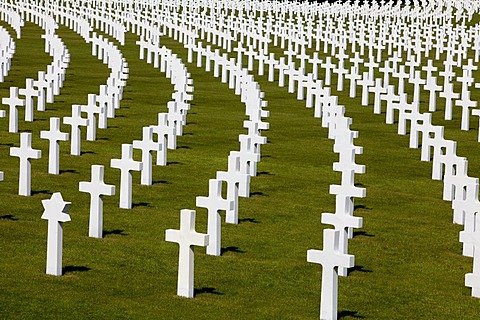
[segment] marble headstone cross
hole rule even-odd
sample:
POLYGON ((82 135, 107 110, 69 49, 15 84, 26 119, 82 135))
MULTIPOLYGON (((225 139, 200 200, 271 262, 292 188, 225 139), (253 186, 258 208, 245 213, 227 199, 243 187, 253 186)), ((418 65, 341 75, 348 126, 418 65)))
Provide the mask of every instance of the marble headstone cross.
POLYGON ((24 132, 20 134, 20 147, 10 147, 10 155, 20 158, 19 175, 19 195, 26 196, 31 196, 31 159, 41 159, 41 150, 34 149, 31 147, 32 137, 32 133, 28 132, 24 132))
POLYGON ((221 256, 221 217, 219 211, 228 211, 233 209, 234 202, 222 198, 222 181, 217 179, 209 179, 209 197, 196 197, 196 207, 207 208, 208 212, 207 234, 209 235, 209 243, 205 252, 210 255, 221 256))
POLYGON ((70 151, 71 155, 81 155, 81 146, 80 148, 81 140, 81 130, 80 126, 88 126, 89 120, 81 117, 81 105, 72 105, 72 113, 71 117, 64 117, 63 122, 71 126, 71 146, 70 151))
POLYGON ((87 182, 83 181, 79 183, 79 191, 89 193, 90 195, 90 208, 89 231, 89 237, 96 238, 103 238, 103 202, 102 195, 113 196, 115 193, 116 185, 109 185, 104 183, 104 166, 100 165, 91 165, 91 181, 87 182))
POLYGON ((49 155, 48 174, 54 174, 59 175, 59 147, 60 149, 59 141, 68 141, 69 137, 69 134, 60 131, 60 118, 54 117, 50 117, 50 131, 40 131, 40 138, 49 140, 49 155))
POLYGON ((140 162, 133 160, 133 148, 132 144, 122 144, 122 154, 121 159, 111 159, 110 165, 112 168, 116 168, 121 171, 120 192, 120 200, 119 207, 125 209, 132 209, 132 175, 131 171, 138 171, 142 170, 143 166, 142 162, 140 162))
POLYGON ((189 298, 193 298, 194 294, 194 250, 191 246, 207 246, 209 242, 209 235, 198 233, 195 230, 195 222, 196 214, 195 210, 181 209, 180 224, 180 230, 167 229, 165 235, 165 240, 168 242, 175 242, 179 244, 178 276, 177 283, 177 295, 189 298))
POLYGON ((350 268, 354 266, 354 256, 340 253, 338 248, 339 246, 339 232, 332 229, 323 229, 323 250, 319 250, 311 249, 307 251, 307 261, 313 263, 322 264, 322 280, 320 314, 320 319, 337 319, 338 301, 338 268, 350 268))
POLYGON ((19 93, 20 95, 25 96, 25 121, 29 122, 33 122, 34 117, 33 112, 34 114, 34 102, 33 97, 39 97, 39 92, 34 86, 34 80, 32 79, 26 79, 26 88, 24 89, 19 89, 19 93))
POLYGON ((9 131, 10 133, 14 133, 18 132, 18 111, 17 107, 21 106, 25 106, 25 100, 18 97, 19 95, 19 89, 16 87, 10 87, 10 97, 6 98, 2 98, 2 104, 10 106, 9 107, 9 131))
POLYGON ((165 146, 153 140, 153 127, 143 127, 142 134, 142 140, 133 140, 133 148, 142 150, 142 160, 141 183, 143 185, 152 185, 152 151, 160 152, 165 146))

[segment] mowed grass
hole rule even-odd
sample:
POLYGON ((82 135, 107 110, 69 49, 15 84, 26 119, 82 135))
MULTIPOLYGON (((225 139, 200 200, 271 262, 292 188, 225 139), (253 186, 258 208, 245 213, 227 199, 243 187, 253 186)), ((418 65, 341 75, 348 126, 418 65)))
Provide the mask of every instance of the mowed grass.
MULTIPOLYGON (((319 119, 287 90, 258 76, 270 113, 267 145, 262 146, 262 160, 258 166, 258 176, 252 178, 251 198, 240 198, 240 225, 222 224, 223 255, 219 257, 206 256, 204 248, 197 248, 195 258, 195 300, 176 297, 178 246, 164 241, 165 229, 179 228, 179 211, 184 208, 195 209, 195 197, 208 195, 208 179, 215 178, 216 171, 226 170, 229 151, 239 149, 238 136, 247 132, 242 127, 246 108, 226 85, 193 64, 186 64, 194 80, 194 98, 183 136, 177 138, 178 150, 168 150, 168 166, 154 168, 154 186, 139 186, 140 176, 134 172, 133 210, 118 209, 119 171, 108 167, 110 159, 120 157, 121 144, 141 138, 141 126, 156 124, 157 112, 165 112, 173 89, 162 73, 138 58, 135 35, 127 34, 127 44, 120 49, 129 64, 130 72, 121 108, 106 130, 99 130, 96 142, 82 142, 82 157, 70 156, 68 142, 61 145, 61 175, 47 175, 47 143, 39 138, 39 130, 48 130, 48 118, 69 116, 72 104, 85 104, 89 93, 98 93, 98 86, 105 83, 109 70, 90 53, 90 46, 70 30, 62 26, 57 32, 71 53, 71 60, 62 94, 42 113, 36 112, 33 124, 20 121, 20 129, 33 131, 33 147, 42 150, 43 159, 32 161, 32 197, 18 197, 18 159, 9 156, 9 147, 19 145, 19 134, 8 134, 8 119, 0 119, 0 169, 6 173, 0 187, 3 207, 0 216, 0 317, 7 319, 122 319, 316 319, 319 313, 321 266, 306 262, 306 250, 322 248, 321 212, 334 212, 335 198, 328 194, 329 184, 340 184, 340 175, 332 170, 332 163, 339 159, 319 119), (40 200, 48 198, 52 192, 61 192, 66 201, 71 201, 71 222, 64 224, 64 277, 45 275, 47 222, 40 219, 43 209, 40 200), (91 164, 106 165, 105 182, 117 185, 117 195, 105 198, 104 239, 88 239, 88 218, 89 196, 78 191, 78 181, 89 181, 91 164)), ((364 147, 364 154, 357 157, 357 163, 367 165, 367 174, 356 176, 355 182, 367 189, 367 198, 356 200, 356 215, 364 217, 364 226, 349 243, 350 253, 355 255, 356 265, 350 276, 339 280, 339 311, 342 319, 479 319, 480 305, 463 284, 465 273, 472 271, 472 260, 462 256, 458 235, 461 228, 452 224, 451 204, 442 200, 442 182, 430 180, 431 163, 420 162, 420 151, 408 149, 408 136, 397 136, 396 126, 384 124, 384 115, 373 115, 371 107, 361 107, 359 99, 349 99, 344 91, 338 94, 360 135, 355 143, 364 147)), ((43 52, 44 45, 39 27, 27 22, 22 32, 9 76, 0 86, 0 97, 6 97, 10 86, 23 86, 26 77, 35 77, 52 59, 43 52)), ((448 136, 459 139, 459 155, 468 156, 472 176, 478 171, 476 130, 462 134, 456 123, 446 122, 448 136)), ((176 41, 162 37, 163 44, 172 49, 186 62, 186 52, 176 41)), ((198 232, 206 232, 206 209, 197 209, 197 227, 198 232)), ((141 159, 137 149, 134 158, 141 159)))

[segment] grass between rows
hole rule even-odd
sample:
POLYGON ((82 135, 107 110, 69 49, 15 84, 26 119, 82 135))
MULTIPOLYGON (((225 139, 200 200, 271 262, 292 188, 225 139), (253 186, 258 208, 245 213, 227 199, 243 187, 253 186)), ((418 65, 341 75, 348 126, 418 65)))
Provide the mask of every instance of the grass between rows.
MULTIPOLYGON (((178 149, 168 153, 167 167, 154 167, 154 186, 139 186, 140 174, 134 174, 134 209, 118 209, 118 195, 105 198, 105 239, 88 239, 88 195, 78 192, 78 181, 89 181, 91 164, 106 165, 105 182, 119 186, 119 171, 107 167, 110 159, 120 157, 120 145, 141 138, 141 126, 155 124, 157 112, 164 112, 173 89, 163 74, 139 58, 134 35, 128 33, 126 45, 120 49, 129 63, 130 73, 121 108, 106 130, 99 130, 97 142, 82 142, 82 157, 69 156, 68 142, 61 145, 61 175, 47 175, 47 143, 39 138, 39 130, 48 130, 48 118, 69 116, 72 104, 87 103, 87 93, 96 93, 108 76, 108 69, 90 53, 90 46, 63 26, 57 31, 72 55, 62 92, 43 114, 36 112, 33 124, 20 121, 20 129, 33 131, 33 147, 42 150, 43 158, 32 162, 32 197, 18 197, 18 159, 9 156, 9 147, 19 145, 19 134, 8 134, 8 120, 0 118, 0 170, 5 171, 5 181, 0 183, 0 194, 3 200, 0 215, 0 317, 12 319, 64 318, 221 319, 301 319, 318 318, 321 266, 307 263, 306 249, 322 247, 321 212, 333 212, 335 200, 328 192, 329 185, 340 183, 340 175, 332 171, 332 164, 338 157, 319 120, 293 95, 262 77, 257 78, 269 104, 271 129, 265 133, 269 142, 263 148, 258 177, 252 178, 251 198, 240 198, 240 225, 222 225, 224 254, 220 257, 206 256, 204 248, 197 248, 195 258, 195 278, 196 298, 192 300, 176 297, 177 245, 164 241, 165 229, 179 227, 179 211, 184 208, 195 209, 195 197, 208 194, 208 179, 215 178, 215 171, 226 170, 229 151, 239 149, 238 135, 243 133, 244 106, 226 85, 193 64, 186 64, 194 80, 194 98, 183 136, 178 138, 178 149), (40 202, 59 190, 65 199, 72 202, 70 223, 64 224, 64 277, 45 276, 46 222, 40 219, 43 209, 40 202)), ((470 297, 470 289, 463 286, 464 274, 472 269, 472 259, 462 257, 458 234, 460 227, 452 224, 451 204, 441 200, 442 182, 430 180, 431 163, 419 162, 420 151, 408 149, 408 137, 396 135, 396 126, 385 125, 383 115, 373 115, 371 106, 361 108, 359 99, 350 99, 344 91, 339 96, 353 122, 352 128, 361 132, 355 144, 365 147, 356 162, 367 166, 367 174, 356 176, 356 182, 367 188, 367 198, 356 200, 356 215, 364 217, 364 226, 350 242, 350 252, 356 256, 356 266, 349 276, 339 280, 339 311, 343 319, 363 318, 374 319, 477 319, 480 312, 478 300, 470 297)), ((27 22, 19 39, 10 74, 0 86, 0 97, 8 96, 8 86, 24 86, 24 80, 45 69, 51 59, 44 51, 40 28, 27 22)), ((458 121, 445 123, 448 137, 459 141, 458 154, 469 157, 470 172, 478 172, 476 130, 460 133, 458 121)), ((162 43, 176 52, 186 63, 186 53, 179 44, 168 38, 162 38, 162 43)), ((206 232, 206 210, 197 209, 197 231, 206 232)))

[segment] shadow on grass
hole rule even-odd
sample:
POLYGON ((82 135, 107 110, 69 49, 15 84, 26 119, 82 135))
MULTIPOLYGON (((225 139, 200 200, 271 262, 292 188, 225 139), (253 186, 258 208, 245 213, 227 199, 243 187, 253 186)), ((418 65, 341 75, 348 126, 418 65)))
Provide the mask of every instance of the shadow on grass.
POLYGON ((177 146, 177 149, 193 149, 189 146, 177 146))
POLYGON ((136 203, 132 203, 132 208, 139 207, 151 207, 150 203, 144 202, 138 202, 136 203))
POLYGON ((222 256, 223 254, 228 252, 241 253, 245 253, 245 251, 239 249, 239 247, 233 246, 228 246, 230 247, 221 248, 221 252, 222 256))
POLYGON ((374 271, 367 269, 366 270, 364 266, 360 265, 356 265, 352 268, 349 268, 347 272, 348 276, 349 275, 354 272, 371 273, 374 271))
POLYGON ((354 237, 359 236, 371 237, 375 237, 375 235, 367 233, 366 231, 354 231, 353 234, 354 237))
POLYGON ((266 171, 262 171, 260 172, 259 173, 258 171, 257 176, 266 175, 270 176, 274 176, 275 175, 271 173, 266 171))
POLYGON ((119 229, 115 229, 113 230, 103 230, 103 235, 104 237, 108 236, 113 235, 127 236, 128 234, 124 232, 124 230, 119 229))
POLYGON ((90 270, 91 270, 91 268, 84 266, 66 266, 62 268, 63 274, 78 272, 86 272, 90 270))
POLYGON ((269 196, 267 195, 262 192, 253 192, 249 194, 251 195, 249 196, 269 196))
POLYGON ((73 173, 78 174, 78 171, 77 170, 69 169, 67 170, 59 170, 60 175, 61 174, 66 173, 73 173))
POLYGON ((223 295, 223 293, 217 291, 215 288, 211 287, 204 287, 197 289, 196 287, 194 290, 194 295, 207 294, 219 295, 223 295))
POLYGON ((239 223, 249 222, 250 223, 254 223, 256 224, 261 223, 259 221, 254 218, 245 218, 237 220, 239 221, 239 223))
POLYGON ((88 154, 97 154, 95 152, 91 151, 81 151, 81 155, 88 154))
POLYGON ((354 207, 354 211, 359 210, 371 210, 371 208, 369 208, 364 205, 355 205, 354 207))
POLYGON ((48 190, 32 190, 31 193, 32 197, 34 195, 40 194, 53 195, 53 192, 52 192, 48 190))
POLYGON ((349 311, 345 310, 338 313, 338 319, 343 319, 348 317, 353 318, 365 318, 365 317, 358 314, 358 312, 354 311, 349 311))
POLYGON ((152 184, 170 184, 172 183, 165 180, 158 180, 156 181, 152 181, 152 184))
POLYGON ((6 215, 0 216, 0 220, 8 220, 13 221, 17 221, 20 219, 13 217, 15 216, 8 214, 10 215, 6 215))
POLYGON ((181 162, 173 161, 171 162, 167 162, 167 165, 182 165, 182 163, 181 162))

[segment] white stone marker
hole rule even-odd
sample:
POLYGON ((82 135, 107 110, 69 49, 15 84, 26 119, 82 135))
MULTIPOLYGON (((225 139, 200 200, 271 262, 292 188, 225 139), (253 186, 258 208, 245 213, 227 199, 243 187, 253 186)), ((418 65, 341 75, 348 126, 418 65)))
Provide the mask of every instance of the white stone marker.
POLYGON ((14 133, 18 132, 18 111, 17 107, 21 106, 25 106, 25 100, 21 99, 18 97, 19 93, 19 89, 16 87, 10 87, 10 97, 8 98, 2 98, 2 104, 10 106, 9 107, 9 131, 10 133, 14 133))
POLYGON ((226 222, 233 224, 238 224, 238 196, 249 197, 250 181, 250 177, 248 174, 240 172, 240 157, 234 153, 232 151, 228 158, 228 169, 226 172, 218 171, 216 175, 217 179, 227 182, 227 200, 235 202, 233 208, 227 211, 226 218, 226 222))
POLYGON ((207 246, 209 241, 209 235, 198 233, 195 230, 195 220, 196 214, 195 210, 181 209, 180 226, 180 230, 168 229, 166 231, 165 240, 169 242, 175 242, 179 244, 179 257, 178 270, 177 291, 177 295, 189 298, 193 298, 194 294, 194 252, 193 245, 200 246, 207 246))
POLYGON ((31 196, 31 166, 30 159, 41 159, 41 150, 32 149, 31 146, 32 138, 32 134, 29 132, 25 132, 20 134, 20 147, 10 147, 10 155, 15 156, 20 158, 19 175, 19 195, 26 196, 31 196))
POLYGON ((38 80, 34 81, 33 83, 34 87, 38 90, 39 95, 37 101, 37 110, 40 111, 45 111, 45 109, 46 89, 51 85, 45 78, 45 74, 43 71, 39 71, 38 74, 38 80))
POLYGON ((116 187, 113 185, 104 184, 104 165, 92 165, 91 170, 91 182, 79 182, 79 191, 89 193, 91 197, 90 200, 90 208, 89 231, 89 237, 96 238, 103 238, 103 202, 102 195, 114 196, 116 187))
POLYGON ((19 89, 19 94, 25 96, 25 121, 30 122, 32 122, 34 119, 33 111, 34 107, 34 102, 33 97, 39 97, 39 92, 34 86, 34 80, 32 79, 26 79, 26 88, 24 89, 19 89))
POLYGON ((196 207, 207 208, 208 212, 207 234, 209 235, 209 243, 205 252, 210 255, 221 256, 221 217, 219 211, 224 211, 233 210, 234 202, 222 198, 222 181, 217 179, 209 179, 209 197, 204 197, 196 196, 196 207))
POLYGON ((133 148, 132 144, 122 144, 122 154, 121 159, 111 159, 110 166, 114 168, 120 169, 121 173, 120 190, 120 200, 119 207, 125 209, 132 209, 132 176, 131 171, 133 170, 138 171, 142 170, 143 166, 141 162, 135 161, 133 159, 133 148))
POLYGON ((97 105, 96 96, 95 94, 88 94, 88 105, 82 105, 80 108, 81 111, 87 113, 88 124, 87 127, 87 136, 86 140, 91 141, 96 141, 96 114, 98 114, 100 118, 105 112, 104 108, 97 105))
POLYGON ((50 117, 50 131, 40 131, 40 138, 49 140, 49 157, 48 174, 54 174, 59 175, 59 141, 68 141, 69 137, 69 134, 60 131, 60 118, 54 117, 50 117))
POLYGON ((480 214, 476 212, 475 217, 475 232, 471 234, 464 232, 460 232, 460 242, 467 243, 473 245, 474 249, 473 262, 473 272, 465 274, 465 286, 472 288, 472 296, 475 297, 480 298, 480 230, 478 227, 480 224, 480 214))
POLYGON ((153 140, 153 127, 143 127, 142 136, 142 140, 133 140, 133 148, 142 150, 142 161, 141 184, 144 185, 152 185, 152 151, 160 152, 163 147, 160 143, 153 140))
POLYGON ((71 155, 81 155, 81 130, 80 126, 88 126, 89 120, 81 117, 81 105, 72 105, 72 117, 63 117, 63 123, 67 124, 71 126, 71 146, 70 151, 71 155))
POLYGON ((322 280, 320 314, 320 319, 337 319, 338 301, 338 268, 350 268, 354 266, 354 255, 342 254, 338 251, 339 241, 339 232, 332 229, 324 229, 323 234, 323 250, 319 250, 311 249, 307 251, 307 262, 317 263, 322 265, 322 280))
POLYGON ((47 200, 42 200, 42 204, 44 208, 42 219, 48 220, 47 254, 46 267, 46 273, 51 275, 58 276, 62 276, 62 262, 63 240, 63 228, 62 223, 72 221, 68 212, 71 202, 65 202, 62 197, 61 193, 58 192, 53 194, 51 198, 47 200))

